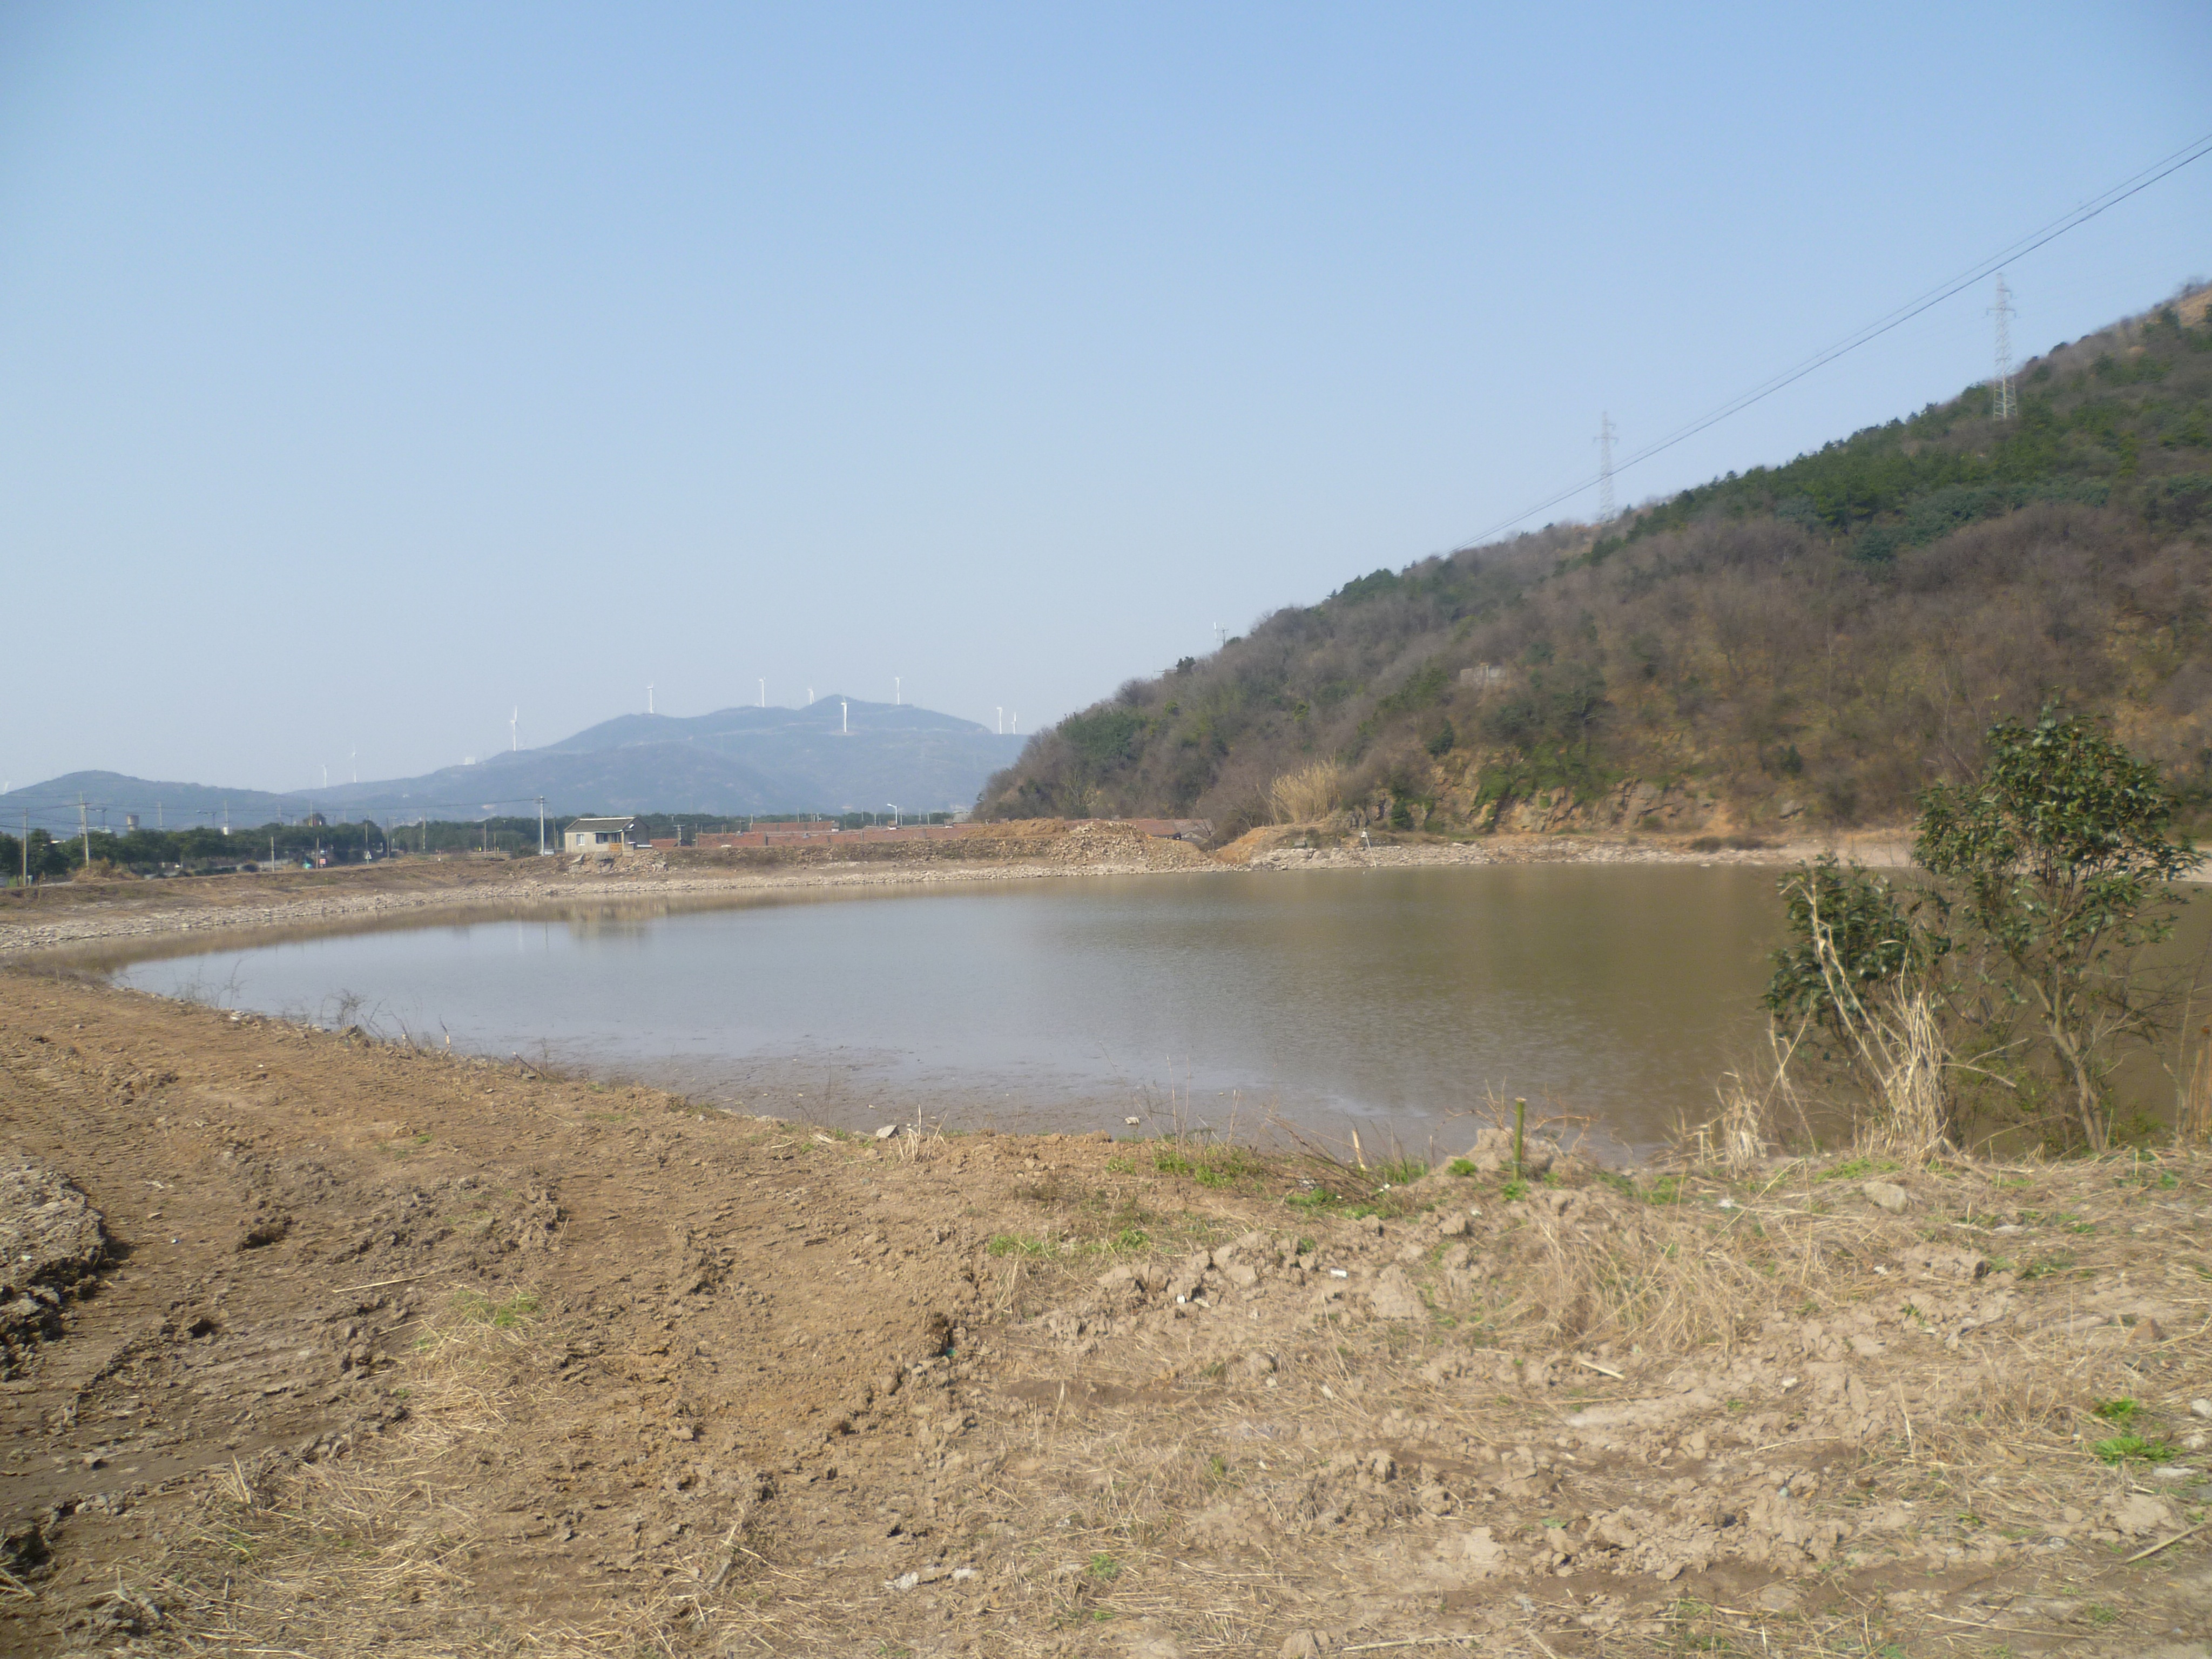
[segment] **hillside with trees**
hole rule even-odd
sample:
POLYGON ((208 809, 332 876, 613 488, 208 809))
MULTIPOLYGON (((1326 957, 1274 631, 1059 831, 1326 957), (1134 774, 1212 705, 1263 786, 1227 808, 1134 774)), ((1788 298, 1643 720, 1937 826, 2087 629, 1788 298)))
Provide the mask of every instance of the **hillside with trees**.
POLYGON ((2031 360, 2017 376, 2017 414, 1997 421, 1985 385, 1781 465, 1722 478, 1597 526, 1565 525, 1355 579, 1318 605, 1277 611, 1207 659, 1186 659, 1042 732, 985 789, 979 809, 988 816, 1208 816, 1224 839, 1259 823, 1338 820, 1442 832, 1607 827, 1735 831, 1904 823, 1923 787, 1972 770, 1990 722, 2055 704, 2107 717, 2118 738, 2157 763, 2191 814, 2212 806, 2212 289, 2198 288, 2153 311, 2031 360))

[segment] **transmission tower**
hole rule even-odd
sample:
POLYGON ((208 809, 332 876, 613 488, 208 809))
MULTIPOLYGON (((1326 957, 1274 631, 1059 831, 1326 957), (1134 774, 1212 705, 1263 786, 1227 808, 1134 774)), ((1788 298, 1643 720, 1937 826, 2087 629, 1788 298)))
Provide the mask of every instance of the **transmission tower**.
POLYGON ((1991 391, 1991 420, 2008 421, 2016 415, 2009 323, 2014 313, 2005 278, 2001 271, 1996 276, 1996 301, 1990 313, 1995 318, 1995 357, 1991 391))
POLYGON ((1617 516, 1613 477, 1613 444, 1616 434, 1608 412, 1601 414, 1601 431, 1596 441, 1600 450, 1599 504, 1600 523, 1609 523, 1617 516))

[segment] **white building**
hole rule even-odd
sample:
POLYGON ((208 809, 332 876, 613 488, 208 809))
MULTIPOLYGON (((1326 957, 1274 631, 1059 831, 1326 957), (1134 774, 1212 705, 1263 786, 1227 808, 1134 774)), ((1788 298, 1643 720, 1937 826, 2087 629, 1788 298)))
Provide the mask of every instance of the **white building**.
POLYGON ((619 852, 629 844, 635 821, 635 817, 580 817, 570 822, 563 832, 563 846, 568 853, 619 852))

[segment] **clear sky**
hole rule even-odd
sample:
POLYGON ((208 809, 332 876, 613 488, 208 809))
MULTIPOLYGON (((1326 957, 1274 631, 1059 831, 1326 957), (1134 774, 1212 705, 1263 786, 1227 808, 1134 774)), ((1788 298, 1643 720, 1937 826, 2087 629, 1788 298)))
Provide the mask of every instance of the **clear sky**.
MULTIPOLYGON (((88 767, 272 789, 408 773, 503 746, 514 706, 526 745, 646 704, 678 714, 817 690, 909 699, 988 722, 1005 706, 1030 729, 1352 575, 1449 548, 1591 471, 1601 410, 1632 448, 1796 362, 2212 128, 2212 9, 2198 0, 1832 6, 51 5, 0 0, 0 658, 6 666, 0 783, 88 767)), ((1792 453, 1956 392, 1989 371, 1989 294, 1962 296, 1620 481, 1626 500, 1792 453)), ((2153 304, 2212 268, 2212 160, 2206 160, 2011 269, 2022 356, 2153 304)))

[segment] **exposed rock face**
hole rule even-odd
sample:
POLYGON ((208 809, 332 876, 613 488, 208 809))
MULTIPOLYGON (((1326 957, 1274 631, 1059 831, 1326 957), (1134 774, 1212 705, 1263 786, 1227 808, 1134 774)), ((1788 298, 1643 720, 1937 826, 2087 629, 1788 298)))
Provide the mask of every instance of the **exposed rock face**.
POLYGON ((0 1374, 12 1376, 36 1341, 59 1334, 59 1310, 80 1282, 96 1272, 106 1257, 108 1242, 100 1214, 73 1183, 43 1164, 23 1159, 0 1168, 0 1374))

